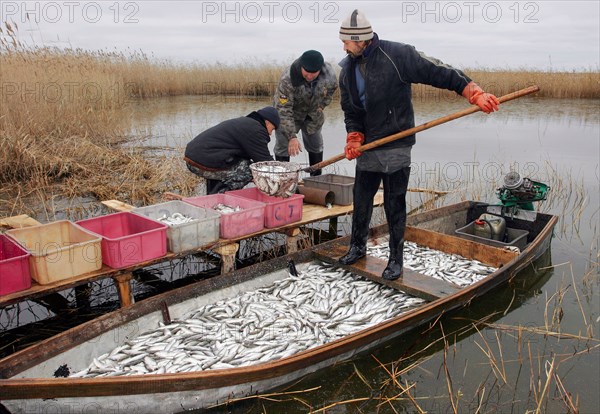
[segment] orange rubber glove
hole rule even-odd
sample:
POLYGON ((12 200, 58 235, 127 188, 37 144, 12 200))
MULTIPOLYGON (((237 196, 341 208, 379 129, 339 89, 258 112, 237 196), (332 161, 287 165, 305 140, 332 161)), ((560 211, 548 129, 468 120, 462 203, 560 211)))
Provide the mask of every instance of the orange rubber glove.
POLYGON ((347 143, 344 149, 345 155, 348 160, 354 159, 360 156, 361 152, 356 149, 361 146, 364 142, 365 138, 363 133, 359 132, 349 132, 347 135, 347 143))
POLYGON ((469 103, 473 105, 477 105, 482 111, 486 113, 490 113, 498 110, 500 102, 496 96, 492 94, 484 92, 475 82, 471 82, 463 89, 462 96, 468 99, 469 103))

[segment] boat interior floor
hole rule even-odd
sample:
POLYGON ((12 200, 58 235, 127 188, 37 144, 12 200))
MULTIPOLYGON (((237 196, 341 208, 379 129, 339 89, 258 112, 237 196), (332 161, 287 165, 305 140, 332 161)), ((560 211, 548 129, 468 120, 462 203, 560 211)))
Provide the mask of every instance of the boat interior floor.
POLYGON ((325 262, 330 263, 345 269, 352 273, 405 292, 420 298, 430 301, 452 294, 461 289, 459 287, 443 280, 433 278, 411 270, 405 267, 403 276, 396 280, 392 281, 386 280, 381 277, 383 271, 387 265, 387 261, 373 256, 367 255, 352 265, 344 266, 337 261, 341 256, 345 255, 348 249, 347 241, 342 239, 314 247, 316 256, 321 260, 325 262))

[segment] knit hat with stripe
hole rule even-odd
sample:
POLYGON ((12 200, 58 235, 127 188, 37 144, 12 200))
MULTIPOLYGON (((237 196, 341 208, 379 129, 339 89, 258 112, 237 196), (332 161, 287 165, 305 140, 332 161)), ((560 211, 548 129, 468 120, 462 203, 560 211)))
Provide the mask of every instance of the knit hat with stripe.
POLYGON ((361 11, 355 9, 348 18, 342 21, 342 23, 339 34, 340 40, 361 41, 365 41, 373 38, 373 31, 370 23, 361 11))

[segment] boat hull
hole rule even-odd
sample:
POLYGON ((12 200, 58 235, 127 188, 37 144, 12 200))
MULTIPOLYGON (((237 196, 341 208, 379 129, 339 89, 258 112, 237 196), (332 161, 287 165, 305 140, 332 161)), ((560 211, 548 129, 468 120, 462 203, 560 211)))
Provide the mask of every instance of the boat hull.
MULTIPOLYGON (((535 232, 526 249, 519 253, 504 250, 457 238, 452 231, 480 213, 481 205, 469 201, 409 217, 406 240, 435 244, 444 251, 459 252, 486 260, 499 267, 493 274, 465 288, 447 290, 444 286, 429 290, 421 288, 419 276, 406 272, 402 281, 386 282, 372 271, 382 264, 373 259, 349 270, 380 282, 405 291, 412 289, 428 300, 425 304, 386 321, 342 338, 279 360, 251 366, 176 374, 141 375, 109 378, 52 378, 56 369, 67 363, 76 370, 82 369, 96 356, 106 353, 124 341, 165 320, 165 308, 173 320, 200 306, 243 292, 261 287, 287 276, 287 261, 293 258, 300 270, 312 262, 323 260, 335 261, 340 251, 348 242, 346 237, 287 256, 278 258, 153 297, 84 324, 2 360, 0 368, 0 394, 3 404, 10 412, 19 413, 53 410, 74 413, 91 411, 142 413, 151 412, 174 412, 207 407, 229 400, 267 391, 375 347, 445 313, 467 305, 474 299, 507 282, 547 250, 557 218, 549 215, 540 215, 540 221, 533 224, 531 230, 535 232)), ((373 239, 386 235, 386 225, 372 230, 373 239)))

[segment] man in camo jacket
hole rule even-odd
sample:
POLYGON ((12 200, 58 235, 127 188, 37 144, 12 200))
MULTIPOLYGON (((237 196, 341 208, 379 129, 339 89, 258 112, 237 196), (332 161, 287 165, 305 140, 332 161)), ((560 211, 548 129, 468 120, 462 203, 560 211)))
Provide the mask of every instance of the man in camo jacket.
MULTIPOLYGON (((332 102, 332 97, 338 86, 335 72, 331 64, 325 62, 321 53, 315 50, 308 50, 301 55, 281 76, 274 99, 274 105, 280 115, 281 121, 280 127, 276 131, 276 142, 274 150, 276 161, 290 161, 290 156, 296 156, 303 150, 297 136, 298 131, 302 131, 302 140, 308 153, 310 166, 323 160, 323 138, 321 132, 325 119, 323 109, 332 102)), ((311 173, 311 175, 320 175, 321 170, 311 173)))

